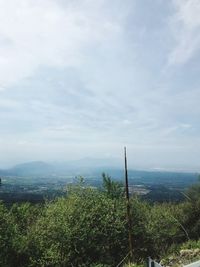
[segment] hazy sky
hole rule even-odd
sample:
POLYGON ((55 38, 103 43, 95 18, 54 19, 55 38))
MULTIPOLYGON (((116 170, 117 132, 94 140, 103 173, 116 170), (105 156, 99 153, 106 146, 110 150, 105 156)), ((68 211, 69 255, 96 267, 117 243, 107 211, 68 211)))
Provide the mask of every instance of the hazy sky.
POLYGON ((200 0, 44 0, 0 0, 0 167, 31 160, 62 161, 87 157, 101 158, 106 157, 123 157, 123 145, 128 146, 129 165, 138 168, 200 169, 200 0))

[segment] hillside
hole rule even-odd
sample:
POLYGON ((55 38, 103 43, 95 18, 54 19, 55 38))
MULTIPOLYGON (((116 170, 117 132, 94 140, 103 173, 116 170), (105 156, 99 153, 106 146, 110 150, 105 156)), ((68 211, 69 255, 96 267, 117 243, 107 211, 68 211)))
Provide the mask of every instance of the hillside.
MULTIPOLYGON (((127 225, 126 204, 124 196, 124 189, 116 182, 109 179, 105 179, 101 190, 85 186, 81 179, 80 184, 67 186, 67 194, 52 201, 47 201, 42 205, 31 205, 30 203, 16 204, 7 207, 0 202, 0 266, 13 267, 42 267, 46 266, 57 267, 79 266, 84 267, 116 267, 129 252, 129 238, 128 229, 130 230, 133 247, 133 256, 132 261, 141 267, 149 255, 158 261, 162 259, 165 266, 173 265, 183 259, 195 260, 199 255, 199 250, 189 250, 189 257, 185 254, 186 249, 192 249, 199 245, 200 233, 200 205, 199 184, 190 188, 187 192, 188 199, 180 203, 159 203, 150 204, 135 196, 130 198, 131 227, 127 225)), ((127 258, 125 264, 131 259, 127 258)))

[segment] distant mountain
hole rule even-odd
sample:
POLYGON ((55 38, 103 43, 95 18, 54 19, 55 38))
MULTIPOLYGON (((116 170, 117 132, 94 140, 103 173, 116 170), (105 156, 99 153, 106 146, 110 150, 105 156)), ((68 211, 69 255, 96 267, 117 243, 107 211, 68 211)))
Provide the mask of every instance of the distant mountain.
MULTIPOLYGON (((95 178, 95 180, 101 179, 102 171, 108 174, 112 177, 117 180, 124 180, 124 167, 121 162, 117 159, 110 158, 108 159, 101 159, 85 158, 80 160, 76 160, 60 163, 56 162, 52 163, 48 163, 40 161, 29 162, 17 165, 10 169, 6 170, 0 170, 0 176, 7 176, 30 177, 45 178, 55 177, 59 178, 59 176, 65 177, 70 176, 76 176, 80 175, 84 177, 89 180, 95 178)), ((133 170, 129 169, 129 180, 131 184, 141 184, 150 185, 154 184, 161 185, 169 185, 186 186, 191 184, 197 182, 198 175, 194 173, 175 172, 157 171, 153 171, 133 170)))
POLYGON ((5 170, 0 170, 0 175, 3 176, 8 176, 6 175, 13 176, 43 176, 41 177, 55 175, 53 176, 60 175, 74 175, 89 174, 93 173, 98 170, 101 170, 100 173, 106 169, 114 169, 119 168, 120 161, 116 159, 103 159, 83 158, 85 159, 76 160, 60 163, 61 162, 48 163, 41 161, 36 161, 19 164, 15 166, 12 168, 5 170))
POLYGON ((0 169, 0 176, 5 176, 9 175, 9 174, 8 170, 4 170, 0 169))
POLYGON ((0 170, 0 176, 45 176, 51 174, 53 171, 53 166, 47 163, 39 161, 34 161, 36 162, 30 162, 19 164, 15 166, 12 168, 5 170, 0 170))
POLYGON ((51 165, 45 162, 39 161, 33 161, 35 162, 30 162, 19 164, 15 166, 9 170, 8 171, 9 173, 14 175, 17 176, 40 176, 47 175, 51 174, 54 170, 54 167, 51 165))

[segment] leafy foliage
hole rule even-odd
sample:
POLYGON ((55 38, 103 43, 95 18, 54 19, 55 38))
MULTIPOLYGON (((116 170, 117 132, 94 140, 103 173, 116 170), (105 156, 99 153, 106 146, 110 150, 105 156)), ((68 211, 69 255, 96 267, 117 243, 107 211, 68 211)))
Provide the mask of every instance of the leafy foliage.
MULTIPOLYGON (((124 190, 122 185, 118 183, 114 183, 110 176, 103 174, 103 190, 99 191, 95 189, 85 187, 83 178, 75 187, 69 187, 67 196, 58 198, 50 202, 46 202, 43 206, 33 205, 27 203, 14 205, 8 209, 0 202, 0 266, 11 267, 55 267, 74 266, 107 267, 115 266, 128 254, 128 237, 126 211, 126 205, 124 197, 124 190)), ((136 197, 131 197, 131 204, 132 231, 134 254, 134 262, 142 262, 149 254, 153 257, 160 258, 171 248, 177 246, 186 241, 190 238, 188 245, 200 244, 194 239, 199 239, 199 234, 200 196, 197 188, 191 188, 193 199, 179 204, 150 204, 141 200, 136 197)), ((188 197, 191 194, 189 190, 188 197)))
POLYGON ((105 174, 106 173, 102 173, 103 183, 103 190, 108 197, 113 198, 111 199, 123 197, 124 193, 124 187, 122 183, 118 182, 112 180, 110 176, 105 174))

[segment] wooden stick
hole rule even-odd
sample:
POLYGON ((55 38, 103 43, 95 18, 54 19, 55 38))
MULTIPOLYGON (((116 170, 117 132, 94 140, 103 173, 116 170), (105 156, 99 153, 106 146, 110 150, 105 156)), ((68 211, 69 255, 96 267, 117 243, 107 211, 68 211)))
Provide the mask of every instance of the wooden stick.
POLYGON ((133 261, 133 247, 132 230, 132 223, 130 209, 130 205, 129 192, 128 175, 127 160, 126 147, 124 147, 125 164, 125 181, 126 195, 126 199, 127 215, 128 228, 129 238, 129 247, 131 260, 133 261))

